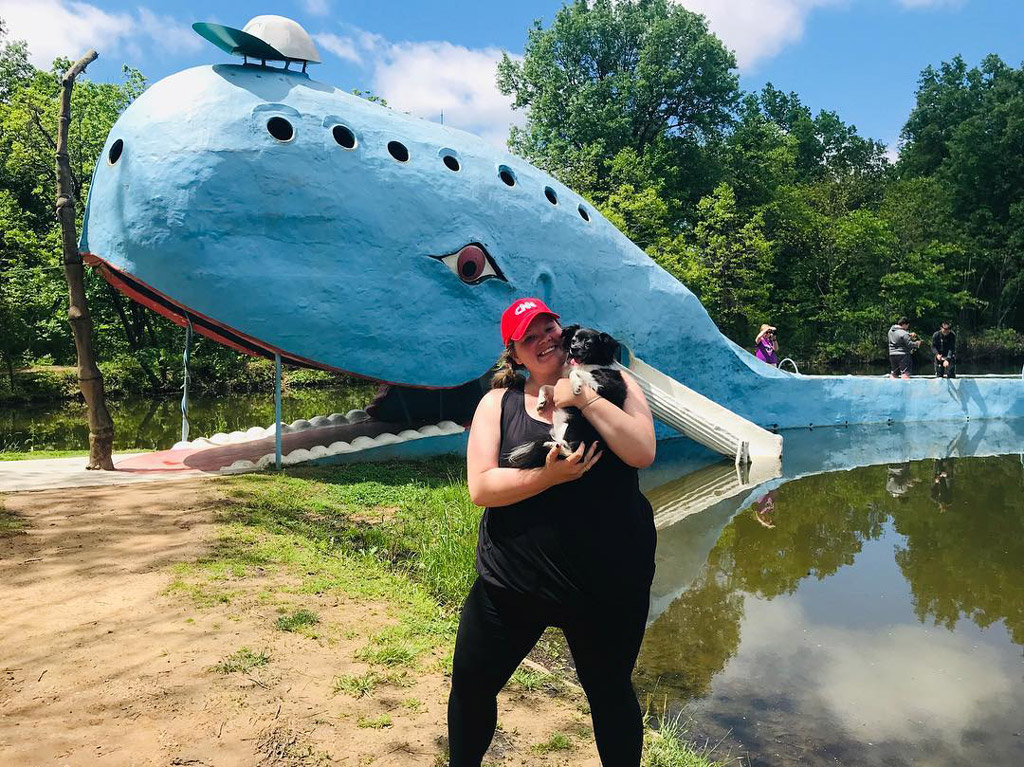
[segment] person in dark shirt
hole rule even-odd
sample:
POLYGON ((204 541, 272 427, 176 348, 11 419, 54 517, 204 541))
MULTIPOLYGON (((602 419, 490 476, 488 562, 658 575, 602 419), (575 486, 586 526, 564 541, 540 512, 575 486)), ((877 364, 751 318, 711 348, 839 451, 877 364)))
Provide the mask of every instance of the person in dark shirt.
POLYGON ((515 300, 502 316, 501 333, 505 347, 489 391, 476 407, 467 448, 467 479, 472 502, 485 508, 479 528, 476 567, 478 575, 463 606, 455 645, 448 717, 450 767, 479 767, 493 736, 497 717, 496 696, 549 625, 562 629, 590 705, 595 739, 603 765, 639 767, 642 752, 643 718, 631 679, 648 617, 656 538, 652 507, 639 490, 637 470, 654 462, 655 436, 651 412, 637 383, 626 374, 627 397, 622 410, 585 385, 578 396, 562 373, 565 359, 558 316, 537 297, 515 300), (549 438, 553 411, 536 407, 540 386, 554 385, 554 406, 578 408, 600 436, 605 447, 598 451, 596 441, 562 460, 555 445, 543 467, 534 469, 513 468, 507 454, 526 441, 549 438))
POLYGON ((931 343, 936 377, 956 378, 956 335, 951 329, 950 322, 943 322, 940 329, 933 334, 931 343))

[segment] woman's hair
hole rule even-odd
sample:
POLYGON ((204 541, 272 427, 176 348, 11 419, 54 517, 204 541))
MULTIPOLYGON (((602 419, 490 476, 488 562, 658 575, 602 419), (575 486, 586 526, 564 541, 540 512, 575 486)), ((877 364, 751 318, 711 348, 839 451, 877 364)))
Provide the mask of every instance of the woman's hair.
POLYGON ((495 367, 495 372, 491 381, 491 389, 498 389, 511 388, 520 384, 525 381, 525 376, 518 370, 521 366, 514 362, 513 352, 514 348, 514 342, 510 340, 499 357, 495 367))

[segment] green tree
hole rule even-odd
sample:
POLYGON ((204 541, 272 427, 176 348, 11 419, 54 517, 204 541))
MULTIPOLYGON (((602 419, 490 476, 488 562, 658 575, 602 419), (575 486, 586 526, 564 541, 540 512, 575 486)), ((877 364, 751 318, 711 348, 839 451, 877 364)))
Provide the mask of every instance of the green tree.
POLYGON ((721 184, 698 204, 698 219, 695 229, 695 247, 691 253, 692 287, 712 317, 723 331, 735 337, 745 338, 751 335, 751 329, 770 314, 772 257, 771 245, 764 233, 763 217, 760 212, 748 217, 737 209, 734 191, 728 184, 721 184))
POLYGON ((608 186, 612 160, 627 148, 643 159, 650 157, 671 190, 702 188, 692 169, 684 171, 669 158, 683 154, 701 154, 701 146, 718 138, 729 124, 737 92, 734 57, 707 29, 706 19, 666 0, 577 1, 560 9, 548 29, 537 22, 529 32, 522 62, 505 56, 498 66, 498 88, 512 97, 515 109, 529 109, 525 129, 514 128, 509 141, 510 148, 586 194, 597 194, 597 202, 615 189, 608 186))

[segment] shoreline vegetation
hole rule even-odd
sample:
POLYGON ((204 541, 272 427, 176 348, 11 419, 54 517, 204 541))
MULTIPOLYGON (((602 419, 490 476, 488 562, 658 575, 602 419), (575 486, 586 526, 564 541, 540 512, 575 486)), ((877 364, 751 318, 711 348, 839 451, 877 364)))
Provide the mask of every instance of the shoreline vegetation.
MULTIPOLYGON (((278 571, 300 576, 298 595, 336 593, 387 602, 394 622, 370 636, 354 656, 370 666, 366 673, 336 677, 333 684, 336 694, 359 699, 384 693, 398 695, 418 673, 439 671, 449 677, 460 606, 475 578, 474 559, 480 510, 470 502, 462 459, 442 458, 416 463, 394 462, 297 469, 282 474, 264 473, 232 478, 218 484, 227 500, 218 516, 215 547, 196 561, 177 565, 169 591, 201 607, 229 601, 242 580, 278 571)), ((539 694, 562 700, 590 723, 585 699, 577 686, 562 637, 549 631, 527 662, 513 676, 508 688, 523 694, 539 694)), ((681 719, 655 715, 656 701, 647 701, 648 720, 643 767, 711 767, 716 764, 707 748, 688 743, 681 719)), ((592 733, 587 725, 574 732, 554 734, 548 741, 528 747, 535 754, 592 748, 592 733)), ((322 632, 314 611, 299 609, 279 620, 278 629, 313 635, 322 632)))
MULTIPOLYGON (((0 374, 0 407, 16 405, 81 401, 76 367, 52 364, 48 359, 35 364, 0 374)), ((114 400, 135 396, 175 396, 181 392, 180 371, 175 371, 161 380, 151 377, 139 362, 129 355, 122 355, 115 360, 99 362, 107 397, 114 400)), ((197 397, 211 394, 244 393, 274 391, 274 364, 270 360, 240 356, 230 376, 218 376, 216 371, 193 371, 191 395, 197 397)), ((960 365, 974 363, 1016 365, 1024 364, 1024 334, 1011 329, 989 329, 975 334, 964 333, 958 337, 960 365)), ((844 374, 860 368, 885 365, 889 362, 882 354, 883 344, 854 347, 837 357, 805 356, 782 347, 780 356, 795 358, 801 369, 821 374, 844 374)), ((284 368, 282 374, 282 391, 365 387, 370 400, 375 383, 351 376, 313 369, 284 368)), ((918 373, 928 367, 930 354, 926 348, 931 333, 924 330, 918 332, 924 342, 915 357, 918 373)))

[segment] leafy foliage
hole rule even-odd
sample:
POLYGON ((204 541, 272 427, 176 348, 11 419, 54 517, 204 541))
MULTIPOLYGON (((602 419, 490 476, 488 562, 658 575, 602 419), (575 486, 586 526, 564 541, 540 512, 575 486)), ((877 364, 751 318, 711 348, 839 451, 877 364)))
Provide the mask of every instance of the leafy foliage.
MULTIPOLYGON (((899 162, 891 163, 884 144, 865 137, 833 111, 812 112, 797 96, 768 84, 758 93, 740 93, 732 55, 708 30, 704 18, 663 0, 579 1, 563 7, 546 29, 538 23, 529 31, 522 62, 506 57, 499 67, 498 85, 528 117, 524 127, 512 129, 508 146, 589 197, 605 215, 663 267, 695 291, 723 332, 748 345, 761 321, 780 326, 784 353, 806 359, 837 362, 885 357, 884 332, 897 315, 910 315, 923 331, 946 319, 954 320, 965 342, 991 328, 1021 330, 1024 320, 1020 299, 1024 281, 1024 164, 1021 160, 1024 118, 1024 68, 1012 69, 994 55, 972 69, 959 57, 921 73, 916 106, 904 128, 899 162)), ((974 345, 976 351, 1013 354, 1013 332, 1004 346, 974 345)))

